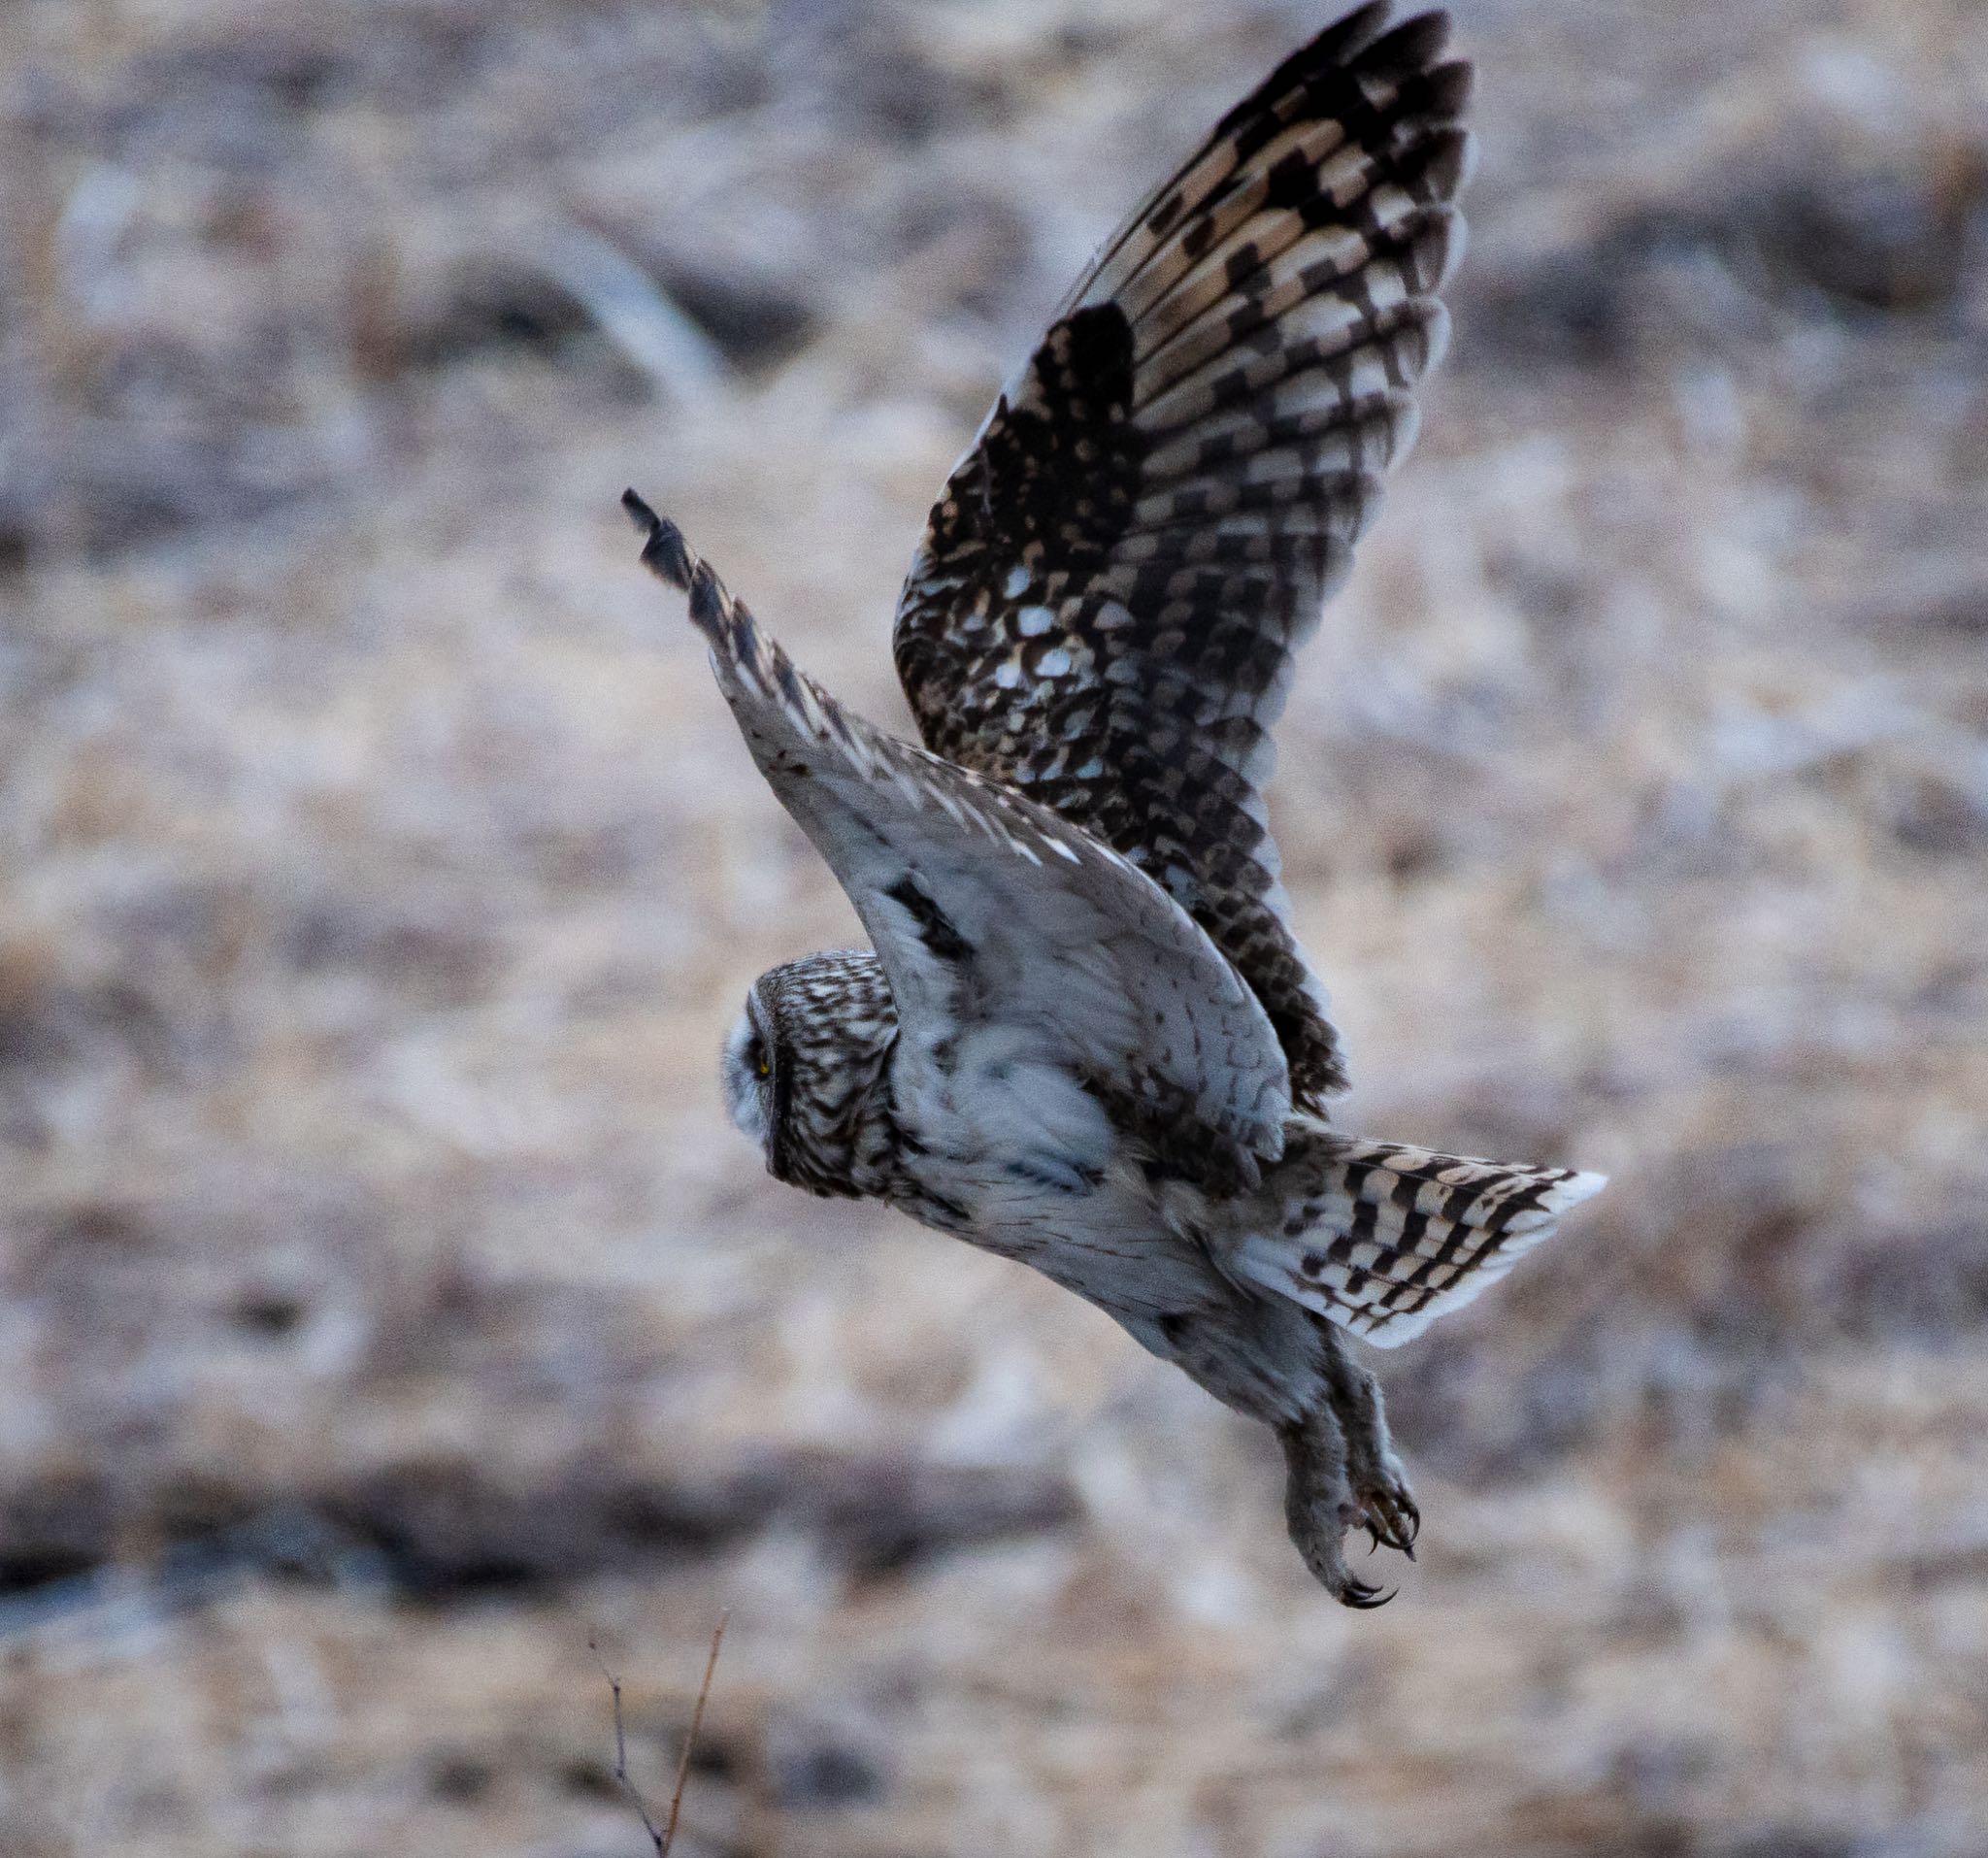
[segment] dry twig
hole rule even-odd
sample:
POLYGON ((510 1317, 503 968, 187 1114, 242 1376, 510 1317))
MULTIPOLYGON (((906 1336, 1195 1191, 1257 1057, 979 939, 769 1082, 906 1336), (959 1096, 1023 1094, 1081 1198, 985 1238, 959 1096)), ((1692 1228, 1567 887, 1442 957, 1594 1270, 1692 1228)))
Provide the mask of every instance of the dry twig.
MULTIPOLYGON (((613 1777, 635 1807, 657 1858, 667 1858, 677 1835, 687 1779, 730 1613, 728 1609, 720 1614, 713 1631, 707 1662, 680 1755, 666 1820, 659 1830, 644 1796, 628 1773, 621 1681, 603 1659, 602 1668, 612 1690, 616 1759, 613 1777)), ((590 1648, 599 1656, 598 1646, 590 1641, 590 1648)))

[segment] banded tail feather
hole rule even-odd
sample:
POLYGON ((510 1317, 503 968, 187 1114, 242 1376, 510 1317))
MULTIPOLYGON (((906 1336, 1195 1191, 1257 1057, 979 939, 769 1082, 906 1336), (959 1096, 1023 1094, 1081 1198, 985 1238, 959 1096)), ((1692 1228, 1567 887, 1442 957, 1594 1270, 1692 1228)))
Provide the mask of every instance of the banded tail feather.
POLYGON ((1600 1192, 1607 1178, 1599 1174, 1488 1161, 1371 1140, 1322 1136, 1276 1182, 1285 1216, 1277 1231, 1249 1235, 1238 1247, 1235 1264, 1242 1276, 1309 1307, 1375 1346, 1392 1347, 1413 1339, 1438 1317, 1469 1302, 1505 1276, 1522 1256, 1553 1235, 1562 1214, 1600 1192))

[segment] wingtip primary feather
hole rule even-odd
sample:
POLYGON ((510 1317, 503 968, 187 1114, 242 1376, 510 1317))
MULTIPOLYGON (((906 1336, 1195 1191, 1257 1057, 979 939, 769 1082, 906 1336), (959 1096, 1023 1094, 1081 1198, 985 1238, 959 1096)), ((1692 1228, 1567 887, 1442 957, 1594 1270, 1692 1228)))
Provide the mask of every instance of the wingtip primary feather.
POLYGON ((724 590, 714 572, 706 561, 693 559, 688 578, 689 615, 693 623, 714 643, 720 639, 725 629, 727 605, 724 590))
POLYGON ((639 530, 645 531, 646 539, 641 557, 643 565, 680 591, 692 591, 694 572, 700 565, 678 526, 658 514, 633 488, 626 488, 619 501, 639 530))
POLYGON ((662 581, 688 595, 689 618, 713 646, 723 643, 729 617, 734 611, 743 618, 743 609, 735 609, 712 565, 691 550, 679 526, 658 514, 633 488, 624 490, 620 502, 638 528, 646 534, 640 561, 662 581))
POLYGON ((1364 46, 1359 55, 1363 64, 1377 75, 1407 74, 1431 69, 1448 47, 1453 22, 1448 12, 1436 8, 1408 17, 1364 46))

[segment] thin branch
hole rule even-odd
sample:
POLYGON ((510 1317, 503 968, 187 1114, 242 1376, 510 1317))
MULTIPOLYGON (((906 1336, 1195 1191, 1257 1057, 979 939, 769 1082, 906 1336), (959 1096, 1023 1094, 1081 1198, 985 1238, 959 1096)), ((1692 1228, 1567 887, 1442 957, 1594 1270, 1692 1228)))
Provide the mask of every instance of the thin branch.
POLYGON ((679 1765, 667 1818, 659 1830, 644 1797, 628 1771, 621 1681, 601 1656, 596 1642, 588 1641, 609 1683, 613 1701, 615 1752, 614 1780, 636 1809, 657 1858, 668 1858, 676 1838, 689 1772, 710 1694, 730 1612, 728 1609, 720 1614, 712 1634, 709 1655, 679 1765))
POLYGON ((729 1609, 721 1612, 714 1628, 705 1671, 680 1757, 663 1838, 657 1848, 658 1858, 666 1858, 676 1834, 683 1797, 696 1743, 701 1728, 725 1631, 729 1621, 729 1609))

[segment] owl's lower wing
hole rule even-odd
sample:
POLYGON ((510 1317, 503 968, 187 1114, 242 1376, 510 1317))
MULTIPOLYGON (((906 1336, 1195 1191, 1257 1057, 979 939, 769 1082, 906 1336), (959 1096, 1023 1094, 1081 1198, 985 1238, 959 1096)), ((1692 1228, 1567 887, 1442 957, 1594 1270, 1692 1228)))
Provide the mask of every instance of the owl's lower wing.
POLYGON ((860 915, 888 976, 910 1062, 942 1073, 961 1061, 977 1032, 1011 1035, 991 1043, 1015 1061, 1048 1058, 1085 1079, 1122 1121, 1184 1173, 1215 1180, 1255 1180, 1259 1165, 1280 1156, 1290 1099, 1286 1063, 1267 1017, 1248 985, 1176 903, 1116 852, 1025 796, 895 738, 846 711, 800 670, 681 539, 630 491, 623 502, 647 534, 644 563, 689 594, 689 615, 708 640, 715 673, 755 761, 775 792, 830 865, 860 915))
POLYGON ((1289 1058, 1295 1095, 1309 1104, 1344 1081, 1322 993, 1292 936, 1261 796, 1295 649, 1312 630, 1416 425, 1412 389, 1444 347, 1447 318, 1435 296, 1460 249, 1469 65, 1441 61, 1448 20, 1432 13, 1386 33, 1382 0, 1343 18, 1287 60, 1106 246, 1024 372, 1004 395, 936 506, 901 599, 894 637, 896 666, 926 744, 939 754, 1020 788, 1125 853, 1182 903, 1261 997, 1289 1058))

